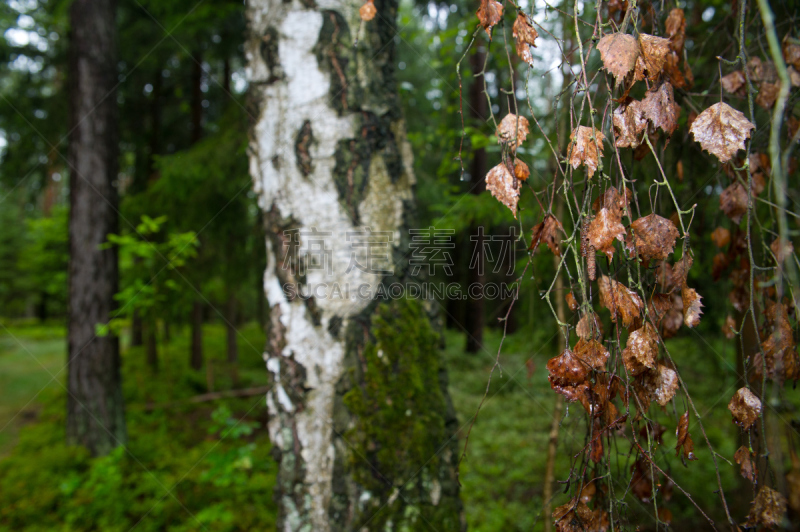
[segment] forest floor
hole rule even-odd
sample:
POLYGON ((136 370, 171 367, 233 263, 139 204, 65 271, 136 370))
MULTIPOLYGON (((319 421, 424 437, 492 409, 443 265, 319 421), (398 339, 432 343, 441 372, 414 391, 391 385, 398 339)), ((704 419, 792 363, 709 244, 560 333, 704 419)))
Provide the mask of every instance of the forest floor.
MULTIPOLYGON (((209 373, 188 371, 188 330, 176 331, 169 344, 160 346, 160 372, 155 376, 144 366, 142 348, 123 349, 123 371, 130 440, 127 448, 97 461, 63 443, 65 341, 63 327, 16 323, 0 330, 0 513, 0 530, 81 530, 93 525, 105 530, 128 530, 134 525, 143 530, 271 529, 275 510, 270 493, 275 480, 276 467, 270 455, 263 396, 190 403, 185 400, 208 391, 209 373)), ((461 467, 462 495, 471 531, 541 530, 542 486, 555 395, 549 387, 545 363, 558 352, 558 338, 531 329, 507 337, 461 467)), ((743 489, 731 457, 739 445, 725 405, 735 389, 732 352, 724 350, 722 341, 704 343, 686 337, 668 342, 702 414, 705 430, 716 450, 721 478, 740 520, 744 518, 750 493, 743 489)), ((500 340, 498 332, 487 331, 485 349, 475 354, 463 353, 464 335, 448 331, 443 355, 449 372, 450 392, 460 420, 460 448, 485 391, 500 340)), ((652 413, 666 428, 660 463, 715 518, 721 517, 713 459, 697 426, 691 426, 697 460, 684 467, 675 456, 674 418, 688 407, 682 398, 675 408, 652 413)), ((265 338, 257 325, 243 326, 239 338, 239 388, 265 386, 268 379, 261 356, 265 338)), ((564 482, 570 475, 571 461, 585 446, 584 414, 580 406, 572 404, 562 420, 555 480, 564 482)), ((204 328, 204 353, 212 363, 214 390, 230 389, 233 381, 225 360, 225 329, 211 323, 204 328)), ((624 501, 622 508, 632 521, 643 523, 642 529, 654 529, 652 502, 648 506, 626 494, 629 486, 615 486, 615 495, 624 501)), ((701 529, 696 511, 676 489, 668 506, 678 522, 701 529)), ((630 468, 632 461, 627 440, 618 437, 619 469, 630 468)), ((555 507, 568 501, 563 482, 556 485, 555 507)))

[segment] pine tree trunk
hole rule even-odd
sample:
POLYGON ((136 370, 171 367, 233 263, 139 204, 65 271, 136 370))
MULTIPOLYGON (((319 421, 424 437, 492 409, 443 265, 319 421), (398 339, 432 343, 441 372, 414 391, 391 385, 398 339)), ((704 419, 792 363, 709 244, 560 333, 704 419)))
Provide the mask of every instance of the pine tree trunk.
POLYGON ((251 140, 251 168, 267 234, 267 267, 263 283, 269 305, 267 367, 274 384, 267 396, 270 434, 279 467, 276 497, 279 502, 279 531, 422 530, 428 524, 439 530, 461 530, 463 521, 455 474, 457 425, 446 387, 446 372, 438 366, 437 342, 431 341, 429 316, 418 302, 399 299, 380 306, 373 297, 383 286, 408 278, 408 239, 414 183, 412 154, 406 139, 394 76, 397 0, 376 0, 377 17, 361 25, 358 0, 333 0, 321 8, 312 0, 290 3, 279 0, 249 0, 249 38, 246 47, 254 124, 251 140), (351 267, 351 258, 364 256, 352 232, 370 227, 374 234, 391 236, 381 256, 364 268, 351 267), (433 385, 401 390, 394 388, 411 371, 433 385), (382 409, 399 416, 379 416, 382 409), (427 429, 415 437, 414 426, 427 429), (367 379, 373 394, 364 392, 367 379))
POLYGON ((115 306, 113 297, 117 290, 117 255, 114 249, 100 249, 110 233, 117 232, 117 192, 114 185, 118 168, 116 79, 116 5, 113 1, 75 0, 70 7, 69 82, 70 129, 68 162, 70 167, 69 276, 67 441, 85 446, 95 455, 105 454, 115 447, 126 443, 126 430, 120 375, 119 344, 115 335, 96 336, 95 325, 108 323, 115 306))

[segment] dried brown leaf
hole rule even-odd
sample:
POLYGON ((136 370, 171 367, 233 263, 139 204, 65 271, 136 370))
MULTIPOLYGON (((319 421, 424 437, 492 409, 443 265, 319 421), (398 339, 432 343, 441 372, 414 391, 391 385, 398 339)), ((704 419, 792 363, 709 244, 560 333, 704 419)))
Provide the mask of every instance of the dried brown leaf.
POLYGON ((728 406, 729 409, 733 415, 734 421, 745 430, 749 429, 753 425, 760 415, 762 407, 761 400, 746 387, 742 387, 735 393, 728 406))
POLYGON ((520 11, 512 29, 512 34, 515 40, 516 50, 519 57, 531 66, 534 66, 533 58, 529 46, 536 47, 535 40, 539 36, 538 32, 531 24, 527 15, 520 11))
POLYGON ((760 82, 764 81, 769 82, 774 82, 778 79, 776 67, 771 61, 762 61, 758 56, 753 56, 748 60, 747 67, 749 76, 753 82, 760 82))
POLYGON ((741 466, 740 471, 742 476, 753 483, 757 483, 757 469, 754 457, 754 453, 751 453, 747 447, 741 446, 736 452, 734 456, 734 461, 741 466))
POLYGON ((722 227, 718 227, 711 233, 711 239, 717 247, 722 248, 728 245, 730 241, 730 231, 726 228, 722 227))
POLYGON ((792 65, 795 69, 800 70, 800 45, 793 43, 788 40, 788 33, 782 44, 783 57, 787 64, 788 65, 792 65))
POLYGON ((720 83, 725 91, 732 94, 737 92, 746 84, 746 79, 742 71, 734 71, 721 78, 720 83))
POLYGON ((731 339, 735 338, 738 328, 735 319, 730 315, 726 316, 725 324, 723 330, 724 335, 727 339, 731 339))
POLYGON ((614 33, 603 37, 598 43, 597 48, 600 53, 604 66, 608 71, 614 75, 617 85, 633 70, 640 53, 640 48, 636 39, 631 35, 620 33, 614 33))
POLYGON ((689 422, 689 414, 687 410, 680 418, 676 432, 677 440, 676 451, 676 455, 680 455, 682 449, 683 452, 683 459, 690 460, 696 460, 696 459, 693 453, 693 442, 688 430, 689 422))
POLYGON ((674 396, 678 389, 678 380, 677 373, 673 370, 659 363, 657 369, 648 371, 643 376, 642 384, 645 389, 650 395, 650 399, 655 401, 661 406, 665 406, 674 396))
POLYGON ((635 100, 629 100, 628 102, 621 105, 614 111, 612 119, 614 128, 615 138, 615 146, 622 148, 626 147, 637 148, 641 143, 641 135, 645 130, 647 126, 647 120, 644 115, 644 110, 642 106, 642 102, 635 100))
POLYGON ((599 161, 603 154, 603 144, 605 138, 601 131, 585 126, 578 126, 572 133, 570 137, 573 141, 570 145, 568 160, 575 170, 582 164, 586 166, 588 178, 591 178, 597 169, 599 161), (593 138, 593 131, 594 135, 595 141, 593 138))
POLYGON ((667 294, 655 293, 651 298, 649 306, 650 311, 655 320, 656 324, 659 328, 662 338, 667 339, 673 337, 684 323, 683 312, 683 305, 680 296, 676 294, 667 294))
POLYGON ((687 327, 692 328, 696 327, 699 324, 702 313, 702 297, 698 295, 696 291, 685 285, 682 288, 681 296, 683 303, 683 308, 684 322, 687 327))
POLYGON ((377 12, 376 8, 372 0, 367 0, 361 7, 359 11, 360 17, 364 21, 370 21, 373 19, 377 12))
POLYGON ((658 354, 658 337, 656 332, 651 324, 647 323, 646 324, 630 334, 627 341, 626 346, 622 353, 623 362, 628 372, 635 376, 639 375, 650 369, 656 368, 656 361, 658 354))
POLYGON ((489 171, 486 177, 486 186, 493 196, 510 209, 516 218, 517 205, 519 197, 519 182, 511 173, 508 168, 504 163, 500 163, 489 171))
POLYGON ((762 526, 768 528, 774 528, 781 525, 786 515, 787 507, 787 501, 781 493, 767 486, 762 486, 757 495, 754 501, 745 526, 749 528, 754 528, 762 526))
POLYGON ((578 303, 572 292, 569 292, 566 296, 566 302, 568 306, 569 309, 573 312, 575 312, 578 308, 578 303))
POLYGON ((481 25, 485 29, 490 41, 492 37, 491 33, 493 27, 501 21, 503 13, 503 5, 499 2, 495 0, 482 0, 476 13, 481 25))
POLYGON ((756 128, 742 113, 722 101, 704 110, 695 120, 690 129, 695 141, 699 142, 703 148, 717 157, 722 163, 726 163, 735 155, 738 150, 745 148, 745 139, 749 138, 751 130, 756 128))
POLYGON ((614 239, 624 242, 626 233, 624 227, 620 222, 619 216, 614 212, 606 208, 602 208, 589 225, 587 234, 589 242, 595 250, 605 253, 609 260, 613 259, 615 250, 613 244, 614 239))
POLYGON ((549 373, 548 379, 553 390, 562 395, 570 402, 576 401, 585 394, 588 389, 587 379, 588 375, 588 368, 569 350, 565 350, 562 354, 549 360, 546 366, 549 373))
POLYGON ((769 111, 773 106, 778 96, 780 88, 780 83, 776 82, 765 82, 760 83, 758 94, 755 100, 756 104, 769 111))
POLYGON ((623 188, 622 194, 613 186, 608 188, 605 192, 596 198, 592 205, 594 210, 598 211, 604 208, 608 209, 618 220, 621 220, 627 205, 629 205, 632 199, 632 195, 628 189, 623 188))
POLYGON ((761 346, 761 351, 766 355, 763 363, 760 350, 754 357, 752 364, 753 370, 751 378, 760 382, 763 374, 763 367, 766 366, 767 377, 780 383, 786 380, 797 380, 800 376, 800 362, 797 355, 792 328, 788 315, 787 305, 768 300, 765 311, 767 318, 766 331, 768 336, 761 346))
POLYGON ((656 91, 648 91, 642 102, 643 115, 651 122, 654 128, 661 128, 667 135, 671 135, 677 127, 677 121, 680 107, 675 103, 672 84, 665 82, 656 91))
POLYGON ((746 188, 739 182, 735 181, 720 194, 720 208, 737 226, 741 221, 742 217, 746 214, 748 205, 748 196, 746 188))
POLYGON ((794 253, 793 244, 790 240, 786 239, 776 238, 770 246, 771 250, 775 256, 778 267, 781 269, 786 259, 791 257, 794 253))
POLYGON ((646 261, 664 259, 668 258, 672 253, 679 233, 673 222, 656 214, 652 214, 635 220, 631 225, 634 245, 636 250, 641 258, 646 261))
POLYGON ((530 175, 530 170, 526 163, 519 159, 515 160, 515 165, 514 172, 515 176, 518 180, 523 181, 527 180, 530 175))
POLYGON ((524 116, 520 116, 509 113, 503 118, 496 131, 496 135, 500 143, 504 143, 509 145, 510 149, 514 150, 519 146, 523 144, 529 132, 529 121, 524 116))
POLYGON ((666 33, 670 40, 670 48, 679 55, 682 54, 685 40, 686 19, 683 10, 679 8, 675 8, 671 10, 665 24, 666 33))
POLYGON ((532 228, 532 239, 530 249, 535 253, 541 243, 544 242, 556 256, 561 256, 559 245, 560 240, 558 234, 565 234, 561 223, 552 215, 547 214, 541 223, 532 228))
MULTIPOLYGON (((607 527, 603 529, 603 515, 604 511, 600 510, 591 511, 584 502, 578 499, 573 499, 572 501, 555 509, 552 514, 553 519, 556 532, 604 532, 607 527)), ((609 521, 606 513, 605 518, 605 522, 609 521)))
POLYGON ((667 54, 670 49, 670 41, 671 40, 646 34, 639 34, 640 55, 637 59, 635 66, 635 80, 639 81, 644 79, 655 80, 663 70, 667 54))
POLYGON ((587 366, 597 371, 604 371, 609 356, 609 352, 601 343, 594 339, 586 340, 580 339, 573 348, 573 354, 577 357, 587 366))
POLYGON ((635 292, 624 285, 606 276, 601 276, 598 283, 601 305, 608 309, 611 313, 611 320, 616 323, 618 318, 620 318, 624 327, 628 328, 638 321, 644 306, 643 302, 635 292))
POLYGON ((601 339, 603 334, 602 325, 596 313, 592 312, 589 314, 584 314, 579 321, 576 327, 576 333, 578 337, 584 340, 601 339))

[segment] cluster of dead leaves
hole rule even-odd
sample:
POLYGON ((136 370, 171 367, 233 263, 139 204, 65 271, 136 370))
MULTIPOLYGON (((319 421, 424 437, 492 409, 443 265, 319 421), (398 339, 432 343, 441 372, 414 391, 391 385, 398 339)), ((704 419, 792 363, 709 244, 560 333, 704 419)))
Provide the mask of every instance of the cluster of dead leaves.
POLYGON ((628 147, 636 149, 643 144, 643 134, 653 135, 659 127, 669 137, 678 126, 678 119, 680 112, 680 106, 675 102, 673 88, 669 82, 664 82, 659 87, 647 92, 643 100, 624 99, 622 104, 614 111, 612 119, 615 136, 615 146, 622 148, 628 147))
POLYGON ((598 505, 596 509, 592 510, 588 507, 584 490, 581 494, 581 497, 577 497, 566 504, 558 507, 553 511, 552 516, 554 520, 555 528, 557 532, 605 532, 611 528, 608 512, 598 505))
MULTIPOLYGON (((763 61, 757 56, 749 59, 746 66, 746 70, 736 70, 719 79, 722 87, 726 92, 744 98, 747 94, 747 78, 749 77, 751 83, 758 86, 758 91, 755 102, 764 109, 769 110, 773 107, 780 89, 780 83, 774 63, 770 61, 763 61)), ((786 62, 791 86, 795 88, 800 86, 800 45, 794 44, 785 39, 783 45, 783 54, 786 62)))
POLYGON ((521 160, 516 158, 516 149, 524 143, 530 131, 529 121, 524 117, 509 113, 501 121, 496 130, 496 135, 499 143, 507 148, 503 153, 503 161, 489 171, 486 177, 486 185, 488 190, 500 201, 510 209, 516 218, 517 207, 520 190, 520 182, 526 180, 530 174, 528 166, 521 160))
POLYGON ((796 381, 800 376, 800 361, 798 357, 791 324, 789 318, 789 305, 782 303, 778 303, 767 299, 765 312, 766 320, 762 337, 766 337, 761 346, 761 350, 753 356, 751 378, 755 382, 761 382, 765 366, 767 377, 779 383, 789 380, 796 381))

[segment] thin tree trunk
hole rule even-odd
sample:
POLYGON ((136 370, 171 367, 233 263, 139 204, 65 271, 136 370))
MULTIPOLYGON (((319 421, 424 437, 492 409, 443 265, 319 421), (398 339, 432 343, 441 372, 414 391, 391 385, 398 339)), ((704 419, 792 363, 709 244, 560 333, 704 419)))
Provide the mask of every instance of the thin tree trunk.
POLYGON ((202 56, 199 51, 192 55, 193 62, 192 64, 191 85, 192 89, 191 106, 191 134, 190 141, 192 145, 201 139, 202 135, 202 116, 203 112, 202 103, 203 96, 202 91, 202 78, 203 74, 202 65, 202 56))
POLYGON ((70 128, 68 161, 70 166, 69 275, 67 413, 66 435, 68 442, 85 446, 95 455, 105 454, 127 440, 121 382, 118 338, 112 334, 98 337, 95 331, 97 325, 108 323, 115 308, 113 297, 117 290, 117 254, 113 248, 101 249, 109 234, 117 232, 117 192, 114 185, 118 168, 116 78, 116 5, 115 1, 75 0, 70 7, 69 80, 69 106, 70 128))
MULTIPOLYGON (((269 305, 267 368, 275 385, 267 395, 270 434, 279 467, 276 496, 279 506, 277 529, 283 531, 407 530, 461 530, 463 522, 455 472, 457 423, 447 394, 445 370, 438 368, 436 345, 409 333, 398 339, 374 317, 411 313, 418 331, 431 330, 428 316, 414 314, 421 304, 403 299, 378 307, 375 294, 391 282, 408 278, 408 260, 394 264, 408 252, 409 206, 413 201, 413 162, 398 101, 394 73, 397 0, 376 0, 377 17, 362 25, 359 15, 360 0, 333 0, 321 8, 311 1, 251 0, 248 5, 249 37, 246 47, 252 101, 257 114, 251 137, 251 169, 267 232, 267 264, 264 285, 269 305), (432 378, 435 385, 386 395, 400 377, 412 367, 426 383, 432 378), (369 383, 383 401, 373 408, 358 408, 371 400, 363 391, 365 371, 394 374, 369 383), (366 226, 385 247, 366 265, 364 241, 366 226), (404 419, 426 415, 425 433, 411 439, 404 419), (377 409, 402 409, 403 414, 389 424, 371 415, 377 409), (416 365, 414 353, 433 353, 430 363, 416 365), (398 364, 380 363, 381 356, 398 364), (355 258, 362 268, 352 266, 355 258)), ((411 318, 391 322, 403 328, 411 318)))
POLYGON ((132 318, 131 329, 131 346, 135 347, 143 345, 143 323, 139 309, 134 309, 132 318))
POLYGON ((239 381, 238 368, 238 347, 237 338, 238 332, 236 328, 237 320, 237 301, 235 296, 231 295, 228 300, 226 321, 227 339, 227 356, 233 385, 237 386, 239 381))
POLYGON ((203 363, 202 326, 203 326, 203 304, 199 301, 194 301, 191 316, 191 337, 190 360, 190 365, 193 369, 198 370, 202 369, 203 363))

